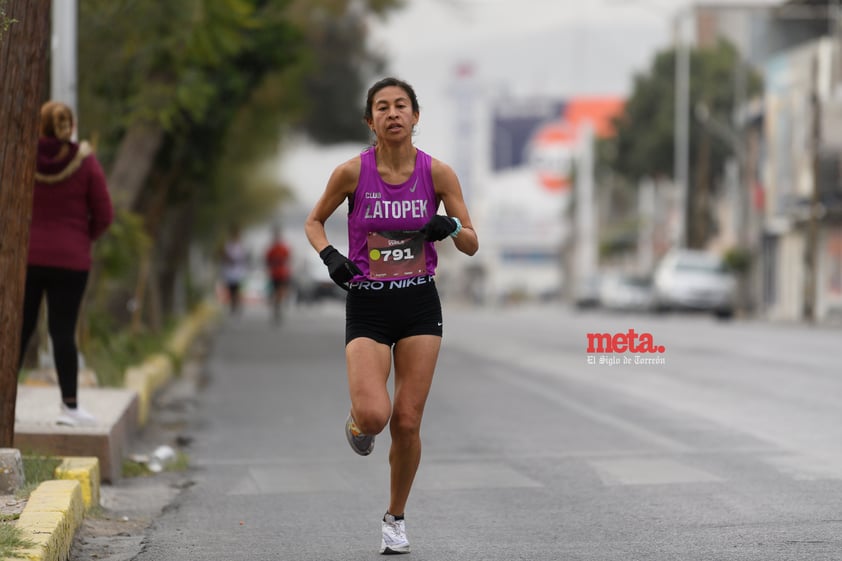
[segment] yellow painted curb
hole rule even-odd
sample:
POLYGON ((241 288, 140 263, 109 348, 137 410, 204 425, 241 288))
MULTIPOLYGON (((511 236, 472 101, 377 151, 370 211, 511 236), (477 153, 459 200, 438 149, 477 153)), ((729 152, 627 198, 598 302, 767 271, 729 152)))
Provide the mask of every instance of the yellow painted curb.
POLYGON ((55 470, 55 478, 63 480, 75 480, 80 483, 82 496, 86 511, 95 506, 99 506, 100 502, 100 469, 98 457, 66 457, 62 462, 55 470))
POLYGON ((139 366, 131 367, 125 372, 125 388, 137 391, 139 404, 138 411, 138 424, 144 427, 147 421, 152 398, 157 390, 161 387, 173 376, 174 370, 173 360, 165 354, 156 354, 151 356, 139 366))
POLYGON ((192 343, 200 332, 216 315, 218 308, 208 303, 202 303, 180 324, 171 337, 167 345, 168 350, 180 359, 185 356, 192 343))
POLYGON ((216 316, 219 308, 211 304, 205 303, 198 306, 195 311, 180 324, 166 345, 166 349, 170 354, 159 353, 151 356, 140 365, 128 368, 125 373, 124 387, 137 392, 139 405, 138 410, 138 423, 142 428, 147 422, 152 399, 157 391, 175 375, 176 365, 173 357, 179 360, 186 354, 190 346, 203 328, 207 326, 216 316))
POLYGON ((73 480, 50 480, 42 483, 33 491, 15 526, 21 530, 23 538, 34 543, 34 547, 20 551, 20 558, 29 561, 63 561, 68 558, 75 533, 83 521, 85 509, 80 482, 73 480))

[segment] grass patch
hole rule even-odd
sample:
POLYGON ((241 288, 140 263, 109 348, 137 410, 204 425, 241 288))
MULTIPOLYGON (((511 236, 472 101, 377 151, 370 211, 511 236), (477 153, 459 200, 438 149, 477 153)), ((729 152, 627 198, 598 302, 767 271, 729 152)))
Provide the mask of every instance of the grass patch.
POLYGON ((121 473, 124 478, 128 478, 145 477, 151 475, 152 471, 148 469, 145 463, 128 459, 124 459, 122 466, 121 473))
POLYGON ((33 542, 24 538, 20 529, 8 523, 0 523, 0 559, 13 559, 17 557, 16 555, 20 550, 36 546, 33 542))
POLYGON ((105 520, 109 519, 108 512, 102 506, 98 505, 91 505, 85 512, 85 519, 92 519, 105 520))
POLYGON ((97 374, 99 384, 104 387, 123 387, 125 383, 125 373, 128 368, 138 365, 151 355, 160 352, 165 352, 166 342, 174 330, 174 325, 171 321, 164 329, 156 332, 150 332, 132 333, 128 331, 112 332, 109 326, 104 326, 96 330, 95 334, 85 349, 85 356, 88 363, 97 374))
POLYGON ((181 472, 186 471, 189 467, 189 455, 179 450, 173 463, 166 467, 166 471, 181 472))
POLYGON ((35 488, 42 482, 55 479, 55 469, 62 463, 62 459, 54 457, 33 455, 23 455, 22 459, 24 471, 25 485, 18 490, 16 496, 25 498, 28 497, 35 488))

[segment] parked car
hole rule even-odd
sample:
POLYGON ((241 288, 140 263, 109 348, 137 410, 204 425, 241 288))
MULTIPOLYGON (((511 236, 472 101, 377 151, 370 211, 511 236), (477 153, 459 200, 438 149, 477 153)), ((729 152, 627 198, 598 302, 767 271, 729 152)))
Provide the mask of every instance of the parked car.
POLYGON ((597 308, 600 304, 600 292, 601 278, 597 273, 584 278, 577 279, 574 289, 574 300, 575 306, 579 309, 597 308))
POLYGON ((733 275, 726 270, 722 261, 719 257, 705 251, 681 249, 668 252, 657 265, 654 276, 654 292, 655 308, 660 311, 677 310, 695 310, 712 312, 719 317, 727 318, 732 316, 735 308, 736 280, 733 275))
POLYGON ((600 303, 605 309, 621 311, 650 311, 654 305, 654 297, 651 279, 644 276, 631 275, 622 273, 613 273, 605 276, 600 286, 600 303))

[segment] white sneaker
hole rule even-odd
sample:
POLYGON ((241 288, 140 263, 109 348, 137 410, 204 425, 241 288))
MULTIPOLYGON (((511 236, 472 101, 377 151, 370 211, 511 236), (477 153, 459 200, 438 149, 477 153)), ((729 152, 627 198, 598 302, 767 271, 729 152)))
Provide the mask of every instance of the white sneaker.
POLYGON ((398 520, 392 515, 387 513, 384 517, 382 523, 382 537, 380 554, 402 554, 410 552, 410 545, 406 534, 405 523, 403 519, 398 520))
POLYGON ((97 423, 97 419, 91 414, 80 406, 74 409, 68 407, 62 403, 60 414, 56 420, 57 424, 75 427, 78 426, 95 426, 97 423))

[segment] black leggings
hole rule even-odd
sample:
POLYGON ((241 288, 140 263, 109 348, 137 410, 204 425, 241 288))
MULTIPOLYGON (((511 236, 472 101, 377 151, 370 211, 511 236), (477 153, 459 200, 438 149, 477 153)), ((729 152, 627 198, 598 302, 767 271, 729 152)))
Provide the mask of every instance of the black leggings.
POLYGON ((19 370, 22 366, 25 351, 29 341, 37 325, 42 298, 46 293, 48 317, 48 330, 52 342, 55 365, 63 401, 67 403, 75 403, 77 398, 78 384, 78 355, 75 337, 75 333, 78 316, 88 277, 88 271, 82 271, 40 266, 28 266, 26 278, 19 362, 19 370))

